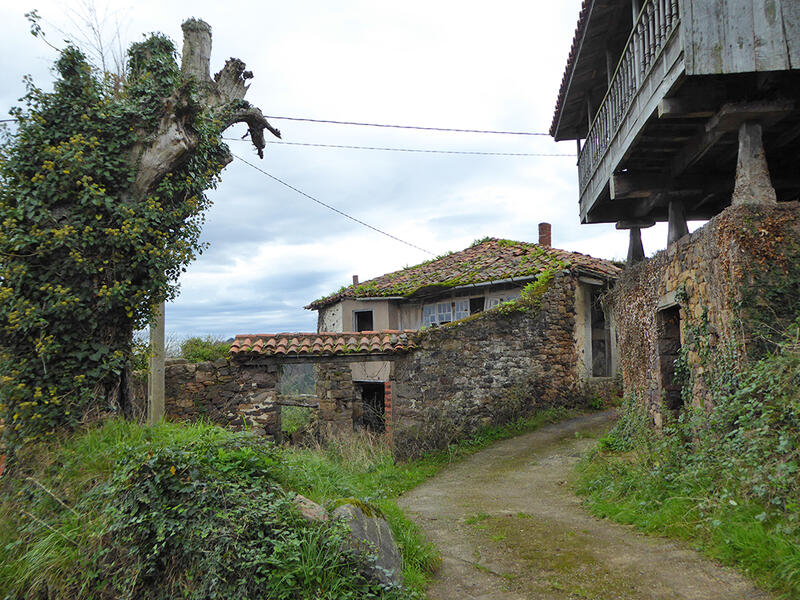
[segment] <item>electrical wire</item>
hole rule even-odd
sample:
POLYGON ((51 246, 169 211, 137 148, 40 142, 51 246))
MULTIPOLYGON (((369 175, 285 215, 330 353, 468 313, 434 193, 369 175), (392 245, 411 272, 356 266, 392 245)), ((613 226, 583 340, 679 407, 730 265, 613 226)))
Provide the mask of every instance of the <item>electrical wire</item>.
POLYGON ((256 170, 284 186, 322 206, 342 216, 396 241, 420 251, 435 256, 433 252, 406 241, 375 227, 332 206, 308 194, 264 170, 254 164, 235 154, 232 154, 236 159, 256 170))
POLYGON ((330 124, 375 127, 385 128, 408 129, 430 131, 468 133, 506 135, 539 136, 549 136, 549 133, 543 132, 533 132, 490 130, 466 129, 435 127, 371 123, 367 122, 345 121, 281 116, 265 116, 270 119, 308 122, 330 124))
MULTIPOLYGON (((281 145, 343 149, 349 149, 379 151, 386 151, 416 153, 449 154, 460 155, 502 156, 523 157, 568 157, 575 158, 575 154, 543 153, 520 153, 502 152, 446 150, 430 149, 401 148, 366 146, 330 144, 298 142, 276 141, 267 141, 266 143, 272 145, 281 145)), ((224 137, 223 139, 227 141, 246 141, 246 140, 235 138, 224 137)))

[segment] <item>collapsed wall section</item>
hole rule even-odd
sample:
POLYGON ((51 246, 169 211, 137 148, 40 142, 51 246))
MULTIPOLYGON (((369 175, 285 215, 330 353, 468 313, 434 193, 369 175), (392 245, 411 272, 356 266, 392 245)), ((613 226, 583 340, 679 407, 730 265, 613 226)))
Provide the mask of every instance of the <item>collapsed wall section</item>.
MULTIPOLYGON (((191 363, 183 359, 168 359, 165 369, 165 415, 168 420, 189 421, 203 420, 234 429, 248 429, 275 439, 280 437, 280 407, 276 403, 281 372, 277 365, 265 365, 251 366, 222 358, 212 362, 191 363)), ((140 412, 145 415, 146 395, 143 390, 137 394, 137 403, 142 405, 140 412)))

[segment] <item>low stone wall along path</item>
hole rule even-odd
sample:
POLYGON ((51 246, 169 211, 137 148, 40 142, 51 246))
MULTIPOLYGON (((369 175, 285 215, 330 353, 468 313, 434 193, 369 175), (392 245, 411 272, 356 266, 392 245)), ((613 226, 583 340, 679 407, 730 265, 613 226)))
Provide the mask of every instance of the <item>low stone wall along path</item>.
POLYGON ((682 543, 640 534, 632 528, 592 517, 581 507, 580 499, 571 493, 568 481, 580 456, 590 448, 609 425, 610 413, 600 413, 569 420, 493 445, 436 476, 399 499, 402 507, 424 530, 443 555, 443 565, 428 594, 434 600, 600 599, 605 600, 750 600, 771 598, 733 571, 703 557, 682 543))

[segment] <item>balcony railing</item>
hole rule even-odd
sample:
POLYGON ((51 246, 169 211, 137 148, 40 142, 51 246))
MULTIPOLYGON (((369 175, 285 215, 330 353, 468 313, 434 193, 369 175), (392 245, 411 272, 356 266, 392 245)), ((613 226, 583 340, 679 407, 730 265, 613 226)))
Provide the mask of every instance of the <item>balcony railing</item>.
POLYGON ((678 0, 646 0, 635 23, 601 106, 592 123, 579 158, 579 183, 582 194, 604 156, 619 127, 629 110, 637 93, 642 87, 673 33, 679 26, 678 0))

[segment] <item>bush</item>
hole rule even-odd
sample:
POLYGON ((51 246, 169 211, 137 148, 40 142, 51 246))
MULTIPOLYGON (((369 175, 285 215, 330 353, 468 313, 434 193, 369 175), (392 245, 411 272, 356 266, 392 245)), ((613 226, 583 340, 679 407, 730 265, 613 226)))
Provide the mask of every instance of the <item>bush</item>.
MULTIPOLYGON (((315 472, 314 485, 301 490, 321 501, 332 498, 321 493, 325 479, 341 498, 343 468, 320 458, 320 452, 297 454, 280 449, 248 433, 234 433, 215 426, 164 424, 149 428, 117 420, 62 443, 25 449, 16 471, 0 481, 0 597, 15 600, 23 598, 213 598, 342 599, 414 597, 414 593, 377 585, 361 576, 361 560, 341 550, 344 532, 338 523, 308 523, 294 510, 290 488, 299 489, 296 472, 315 472)), ((380 509, 387 514, 408 563, 413 565, 410 581, 424 581, 419 565, 436 554, 389 500, 384 500, 380 509)), ((362 497, 368 487, 358 487, 362 497)))
POLYGON ((180 357, 194 363, 208 361, 213 361, 222 358, 227 358, 230 351, 231 343, 229 342, 216 339, 210 336, 204 338, 198 337, 191 337, 183 341, 180 346, 180 357))

